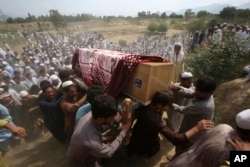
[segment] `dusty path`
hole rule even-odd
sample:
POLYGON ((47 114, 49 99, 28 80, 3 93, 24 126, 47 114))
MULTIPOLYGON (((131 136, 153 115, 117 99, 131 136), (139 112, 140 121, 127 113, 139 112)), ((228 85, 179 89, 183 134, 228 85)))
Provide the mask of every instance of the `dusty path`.
MULTIPOLYGON (((37 137, 34 139, 30 139, 24 144, 15 146, 12 151, 5 156, 5 159, 9 165, 9 167, 67 167, 65 156, 67 150, 67 146, 62 145, 53 138, 49 132, 46 132, 43 136, 37 137)), ((169 151, 173 153, 173 146, 169 142, 162 138, 161 143, 162 143, 160 152, 151 159, 147 159, 136 157, 132 159, 127 159, 125 153, 123 146, 116 152, 112 158, 107 160, 105 166, 110 167, 151 167, 163 167, 167 162, 166 156, 169 151)))

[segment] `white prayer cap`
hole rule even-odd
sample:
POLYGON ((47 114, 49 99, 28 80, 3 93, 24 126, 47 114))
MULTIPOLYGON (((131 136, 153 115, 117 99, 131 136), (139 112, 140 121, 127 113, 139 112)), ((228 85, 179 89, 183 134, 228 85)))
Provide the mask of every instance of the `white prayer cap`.
POLYGON ((72 69, 72 65, 66 65, 65 68, 68 69, 72 69))
POLYGON ((19 92, 19 96, 22 98, 28 96, 30 94, 26 91, 24 90, 19 92))
POLYGON ((250 109, 245 109, 247 110, 244 110, 238 113, 236 117, 236 124, 239 128, 247 130, 250 130, 250 109))
POLYGON ((75 84, 70 80, 68 81, 66 81, 62 83, 62 87, 64 88, 75 84))
POLYGON ((174 46, 182 46, 181 42, 176 42, 175 41, 174 46))
POLYGON ((2 62, 3 65, 7 65, 7 62, 5 61, 2 62))
POLYGON ((219 26, 214 26, 214 29, 217 29, 218 27, 219 26))
POLYGON ((60 78, 56 75, 54 74, 50 76, 50 79, 53 80, 58 80, 60 78))
POLYGON ((0 100, 4 99, 5 98, 10 96, 10 94, 8 93, 4 93, 0 95, 0 100))
POLYGON ((55 70, 55 68, 54 67, 50 67, 50 70, 55 70))
POLYGON ((2 88, 0 88, 0 92, 3 92, 5 90, 2 88))
POLYGON ((181 78, 192 78, 193 76, 191 72, 184 72, 181 74, 181 78))
POLYGON ((30 66, 26 66, 25 68, 27 69, 31 69, 30 66))
POLYGON ((40 66, 44 66, 43 62, 42 64, 41 62, 40 66))

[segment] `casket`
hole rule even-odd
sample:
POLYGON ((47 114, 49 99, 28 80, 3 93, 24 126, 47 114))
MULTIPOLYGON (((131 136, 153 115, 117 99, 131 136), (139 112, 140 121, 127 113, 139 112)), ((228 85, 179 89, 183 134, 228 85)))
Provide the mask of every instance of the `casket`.
POLYGON ((115 51, 96 49, 82 48, 78 48, 75 53, 72 60, 72 68, 74 73, 83 80, 86 85, 90 86, 94 84, 102 85, 106 90, 107 94, 116 97, 124 93, 134 99, 144 104, 148 104, 154 92, 161 89, 167 89, 170 83, 173 68, 173 64, 165 62, 161 57, 155 56, 151 56, 128 54, 115 51))
POLYGON ((159 90, 168 89, 172 78, 174 65, 171 63, 153 62, 150 62, 146 63, 139 63, 132 75, 127 85, 124 90, 124 93, 134 99, 145 105, 149 104, 155 92, 159 90))

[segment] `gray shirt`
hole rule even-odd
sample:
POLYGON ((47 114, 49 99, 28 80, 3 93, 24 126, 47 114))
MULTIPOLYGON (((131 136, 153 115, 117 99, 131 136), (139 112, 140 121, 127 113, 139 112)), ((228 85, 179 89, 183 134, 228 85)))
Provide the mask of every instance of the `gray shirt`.
POLYGON ((226 124, 221 124, 219 125, 218 125, 210 131, 197 140, 186 152, 180 155, 167 164, 166 167, 215 167, 219 166, 220 163, 226 160, 229 160, 229 154, 231 150, 233 150, 232 146, 228 143, 227 144, 227 139, 230 139, 237 136, 235 130, 230 126, 226 124))
POLYGON ((125 131, 121 131, 120 133, 112 143, 107 144, 102 142, 102 133, 94 124, 91 111, 85 115, 85 116, 80 119, 71 138, 71 141, 68 149, 67 156, 69 164, 69 166, 76 167, 80 166, 83 167, 90 167, 95 166, 95 163, 98 158, 104 158, 111 157, 112 155, 118 148, 121 144, 124 137, 125 137, 126 133, 125 131))
MULTIPOLYGON (((209 98, 204 100, 195 99, 194 98, 192 103, 186 106, 180 106, 176 104, 173 104, 173 107, 175 111, 179 112, 184 114, 184 116, 179 132, 185 132, 195 126, 199 121, 203 119, 212 120, 214 113, 215 108, 213 96, 211 95, 209 98)), ((195 136, 198 137, 198 135, 200 135, 203 133, 199 133, 199 134, 195 136)))

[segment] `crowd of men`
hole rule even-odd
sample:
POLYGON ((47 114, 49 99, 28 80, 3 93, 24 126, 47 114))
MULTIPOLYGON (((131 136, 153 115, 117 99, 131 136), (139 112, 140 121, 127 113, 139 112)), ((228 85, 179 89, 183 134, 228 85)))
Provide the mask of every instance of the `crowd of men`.
POLYGON ((204 47, 208 45, 210 43, 216 43, 221 42, 224 38, 225 40, 225 36, 230 35, 234 37, 236 39, 243 42, 243 41, 247 43, 246 44, 247 49, 250 49, 250 36, 249 38, 250 31, 250 27, 246 25, 239 25, 235 24, 233 25, 229 25, 226 23, 222 23, 224 24, 219 24, 210 26, 207 31, 203 30, 201 32, 197 31, 192 34, 192 38, 190 40, 188 51, 193 52, 195 48, 195 46, 200 45, 198 46, 204 47))
MULTIPOLYGON (((137 41, 122 47, 115 43, 109 42, 100 33, 87 33, 74 36, 62 34, 40 34, 33 32, 20 31, 18 35, 23 35, 29 44, 23 47, 22 53, 14 53, 11 47, 5 42, 0 50, 0 116, 1 121, 0 136, 0 151, 4 154, 11 150, 11 140, 19 141, 34 135, 42 135, 46 129, 61 143, 70 146, 67 155, 70 166, 83 166, 102 165, 102 158, 110 157, 118 149, 126 135, 130 133, 131 123, 122 124, 119 134, 112 139, 101 136, 106 124, 111 124, 110 128, 118 124, 120 119, 117 113, 117 104, 114 98, 106 94, 103 88, 95 85, 87 89, 74 82, 71 64, 71 59, 78 47, 83 47, 114 50, 128 53, 154 55, 158 55, 170 59, 172 63, 184 60, 184 49, 194 49, 195 45, 204 43, 206 38, 221 41, 225 30, 234 33, 235 37, 249 42, 249 28, 245 26, 228 26, 224 24, 212 27, 208 32, 194 34, 193 38, 185 34, 177 34, 171 37, 159 36, 139 37, 137 41), (177 54, 181 56, 176 58, 177 54)), ((140 155, 148 158, 154 155, 159 151, 158 134, 162 134, 176 146, 176 152, 172 164, 184 163, 186 158, 183 153, 190 148, 195 147, 195 143, 200 141, 201 131, 211 130, 214 111, 213 92, 217 86, 212 77, 199 78, 194 87, 191 73, 181 73, 181 69, 176 76, 180 76, 180 83, 172 84, 170 89, 173 93, 166 91, 157 92, 148 106, 139 107, 135 109, 137 124, 132 132, 131 142, 129 146, 129 156, 140 155), (161 122, 162 112, 168 108, 169 120, 166 125, 161 122), (183 158, 177 161, 179 157, 183 158)), ((241 123, 249 120, 239 120, 237 130, 247 135, 242 139, 249 141, 249 127, 241 123)), ((205 164, 193 156, 195 160, 189 162, 196 165, 205 164)), ((219 162, 213 162, 217 165, 223 161, 227 160, 226 152, 219 162)), ((0 34, 1 39, 9 36, 0 34)), ((228 128, 228 133, 235 130, 228 128)), ((250 113, 245 111, 244 116, 250 113)), ((233 146, 236 142, 230 141, 233 146)), ((15 36, 10 37, 15 41, 15 36)), ((222 147, 226 143, 220 143, 222 147)), ((175 78, 174 83, 179 80, 175 78)))

